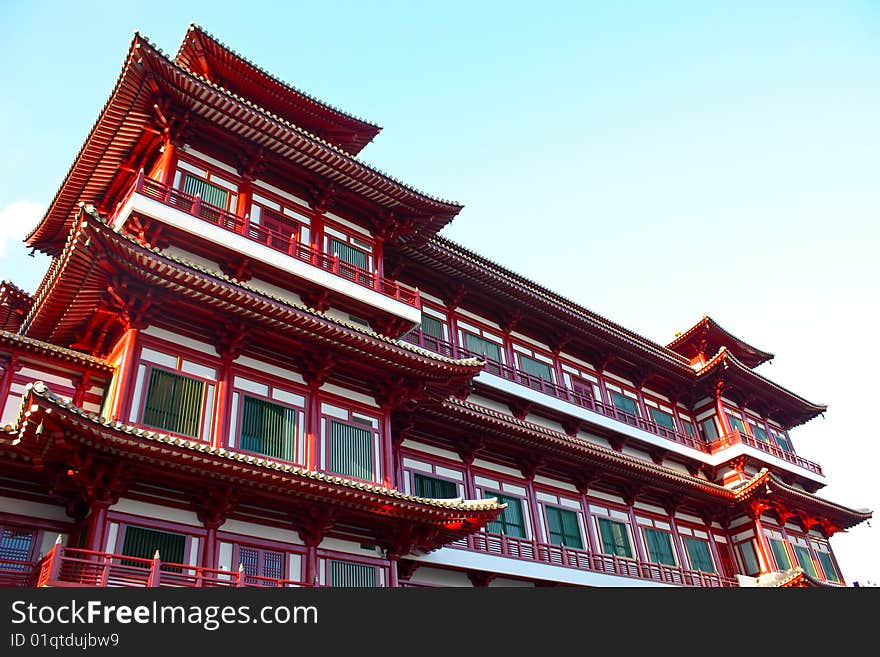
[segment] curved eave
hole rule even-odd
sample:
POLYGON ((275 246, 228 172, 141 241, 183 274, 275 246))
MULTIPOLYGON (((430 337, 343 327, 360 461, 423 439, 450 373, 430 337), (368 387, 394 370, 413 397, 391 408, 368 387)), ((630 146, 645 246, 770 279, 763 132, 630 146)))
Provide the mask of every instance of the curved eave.
POLYGON ((686 331, 667 344, 666 348, 688 357, 692 351, 694 355, 700 351, 695 344, 698 340, 711 339, 719 346, 725 346, 741 360, 748 367, 753 368, 772 359, 774 354, 757 348, 734 335, 722 327, 708 315, 704 315, 702 319, 686 331))
POLYGON ((43 217, 25 238, 25 243, 55 257, 60 252, 68 221, 74 212, 76 203, 83 199, 95 204, 118 171, 125 158, 141 136, 143 128, 150 122, 152 103, 148 94, 143 92, 144 74, 139 55, 142 39, 135 34, 115 86, 43 217))
POLYGON ((751 387, 760 392, 763 400, 772 399, 789 419, 785 424, 789 428, 803 423, 819 415, 827 410, 827 405, 813 403, 762 376, 737 359, 730 351, 723 348, 697 372, 697 383, 710 380, 713 374, 737 384, 751 387))
POLYGON ((41 221, 26 237, 25 243, 54 256, 60 252, 65 227, 80 200, 97 206, 134 146, 149 126, 158 92, 170 93, 197 115, 222 124, 229 134, 258 143, 283 158, 337 184, 382 211, 390 211, 410 219, 429 233, 435 232, 457 215, 463 205, 431 197, 354 158, 343 150, 175 64, 141 35, 136 33, 114 89, 41 221))
POLYGON ((210 78, 208 71, 219 72, 224 84, 240 95, 246 97, 251 96, 246 90, 253 88, 260 90, 265 99, 261 104, 292 123, 301 125, 312 132, 320 133, 335 130, 342 134, 336 138, 324 135, 324 139, 355 157, 381 130, 379 126, 343 111, 300 90, 277 78, 219 41, 200 26, 191 24, 175 58, 174 62, 195 73, 210 78))
POLYGON ((853 509, 830 501, 789 485, 766 469, 762 469, 756 476, 745 485, 736 490, 736 502, 746 502, 757 499, 771 504, 775 501, 788 504, 801 510, 808 511, 831 521, 836 528, 845 529, 855 526, 871 518, 874 512, 866 509, 853 509))
POLYGON ((34 301, 33 296, 9 281, 1 281, 0 286, 0 329, 11 331, 17 331, 25 317, 32 307, 34 301))
POLYGON ((439 409, 425 408, 421 412, 448 420, 455 418, 469 423, 476 429, 490 427, 499 433, 521 442, 552 450, 568 457, 572 457, 595 465, 599 465, 622 476, 643 481, 661 488, 685 490, 692 494, 699 494, 707 500, 717 502, 732 501, 735 495, 730 489, 638 458, 578 439, 526 421, 517 419, 472 403, 452 398, 443 402, 439 409))
POLYGON ((398 518, 446 528, 457 527, 463 536, 495 519, 505 507, 494 498, 482 500, 449 500, 422 498, 374 484, 307 469, 293 465, 213 447, 198 441, 147 430, 117 422, 106 421, 57 397, 41 382, 30 383, 24 396, 15 431, 17 444, 38 441, 47 433, 46 424, 73 429, 67 436, 68 441, 90 442, 93 448, 142 463, 147 462, 160 466, 170 463, 185 463, 188 467, 221 474, 244 485, 280 491, 313 500, 340 503, 370 515, 398 518))
POLYGON ((605 337, 606 341, 615 346, 629 348, 687 379, 692 380, 689 362, 685 357, 625 328, 474 252, 439 235, 424 244, 404 247, 402 251, 406 256, 429 266, 440 273, 457 273, 465 275, 472 280, 477 280, 533 308, 542 306, 551 317, 566 317, 571 321, 582 325, 605 337))
POLYGON ((0 329, 0 345, 13 349, 17 349, 63 361, 71 362, 84 367, 104 373, 109 373, 114 370, 114 366, 103 359, 49 343, 6 331, 0 329))

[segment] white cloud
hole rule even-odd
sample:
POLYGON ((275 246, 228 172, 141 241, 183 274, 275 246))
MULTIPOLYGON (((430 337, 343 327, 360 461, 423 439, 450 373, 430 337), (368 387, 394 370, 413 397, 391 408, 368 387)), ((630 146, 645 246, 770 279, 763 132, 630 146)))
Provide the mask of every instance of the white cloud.
POLYGON ((45 211, 45 207, 43 204, 27 200, 18 200, 0 209, 0 256, 5 256, 7 251, 7 242, 20 242, 37 223, 45 211))

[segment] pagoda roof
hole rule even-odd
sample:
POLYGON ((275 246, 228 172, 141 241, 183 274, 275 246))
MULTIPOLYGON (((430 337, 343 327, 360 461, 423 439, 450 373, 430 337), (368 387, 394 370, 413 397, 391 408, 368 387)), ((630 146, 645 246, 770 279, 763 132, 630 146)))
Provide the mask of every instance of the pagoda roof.
POLYGON ((429 237, 452 220, 462 208, 461 204, 432 197, 399 181, 361 161, 324 139, 258 105, 208 80, 170 59, 141 35, 136 33, 114 89, 41 221, 26 237, 26 244, 54 256, 59 254, 78 201, 100 206, 120 172, 125 170, 130 155, 145 133, 155 132, 157 98, 168 98, 193 120, 199 119, 209 124, 222 127, 224 133, 304 172, 336 187, 338 196, 347 194, 370 207, 374 216, 409 224, 409 240, 414 233, 429 237))
POLYGON ((0 281, 0 329, 10 331, 17 331, 33 303, 33 297, 28 293, 9 281, 0 281))
POLYGON ((566 321, 572 329, 585 332, 600 339, 611 347, 639 355, 687 380, 692 380, 689 362, 684 356, 632 331, 493 261, 445 237, 438 235, 423 244, 406 245, 400 250, 406 257, 426 265, 441 275, 453 275, 491 290, 496 298, 509 305, 518 304, 528 308, 530 314, 541 312, 549 321, 566 321))
POLYGON ((174 62, 205 79, 263 107, 289 122, 305 129, 351 155, 356 155, 381 131, 381 127, 344 112, 280 80, 222 43, 198 25, 191 24, 177 53, 174 62))
POLYGON ((54 359, 67 361, 93 369, 108 372, 113 370, 115 366, 104 359, 74 350, 58 346, 54 344, 4 330, 0 330, 0 351, 5 347, 13 349, 18 349, 43 356, 48 356, 54 359))
POLYGON ((690 359, 702 355, 708 360, 711 354, 717 353, 720 348, 724 347, 736 356, 738 360, 748 367, 753 368, 773 358, 774 354, 759 349, 749 344, 727 331, 708 315, 704 315, 699 322, 667 344, 666 347, 690 359))
POLYGON ((844 585, 831 582, 826 582, 813 577, 804 571, 802 567, 798 566, 787 570, 767 573, 752 577, 739 576, 740 586, 745 586, 763 588, 840 588, 844 585))
POLYGON ((280 298, 223 274, 145 246, 115 231, 93 210, 84 208, 64 251, 55 261, 57 265, 44 280, 36 294, 37 303, 23 325, 28 335, 63 343, 73 341, 84 323, 93 314, 108 286, 110 273, 108 269, 114 267, 144 282, 148 289, 164 289, 181 298, 193 299, 200 305, 222 313, 228 318, 237 314, 242 321, 257 322, 275 331, 308 338, 326 346, 338 344, 347 352, 357 352, 365 359, 406 374, 432 380, 436 385, 453 386, 478 374, 485 362, 477 358, 453 359, 383 335, 359 324, 346 322, 301 304, 280 298))
POLYGON ((787 428, 799 425, 819 415, 827 410, 827 405, 813 403, 762 376, 743 363, 725 347, 721 348, 697 373, 698 382, 709 381, 714 382, 723 381, 725 392, 732 388, 737 389, 744 393, 742 398, 750 400, 752 404, 763 405, 768 408, 759 410, 766 410, 768 416, 778 421, 787 428))
MULTIPOLYGON (((430 550, 463 537, 495 519, 506 506, 494 498, 472 500, 423 498, 376 484, 309 469, 292 464, 214 447, 206 443, 103 419, 55 395, 41 381, 28 384, 14 431, 18 444, 48 440, 54 429, 75 429, 66 433, 64 443, 75 442, 137 467, 157 466, 166 471, 192 472, 198 467, 202 483, 224 481, 242 489, 253 490, 307 503, 327 503, 341 506, 373 519, 373 523, 407 521, 430 527, 434 532, 424 535, 419 548, 430 550)), ((49 459, 50 441, 40 446, 40 461, 49 459)))
POLYGON ((423 414, 440 418, 448 426, 449 422, 467 426, 484 436, 495 433, 506 440, 541 449, 539 453, 545 457, 555 453, 563 457, 582 462, 597 473, 611 473, 631 484, 638 484, 668 491, 678 491, 707 502, 718 504, 732 512, 740 511, 754 501, 759 501, 767 508, 783 505, 823 518, 835 529, 846 529, 872 517, 871 510, 848 508, 789 485, 765 468, 756 473, 750 480, 734 487, 723 486, 650 461, 576 438, 549 428, 462 400, 450 398, 437 408, 429 407, 418 410, 423 414))

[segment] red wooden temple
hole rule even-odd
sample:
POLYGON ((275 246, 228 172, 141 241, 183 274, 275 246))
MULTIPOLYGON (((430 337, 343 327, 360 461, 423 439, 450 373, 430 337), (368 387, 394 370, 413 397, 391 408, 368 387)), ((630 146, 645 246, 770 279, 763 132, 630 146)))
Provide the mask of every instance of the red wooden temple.
POLYGON ((6 281, 0 288, 0 584, 8 586, 844 586, 829 539, 871 517, 871 511, 847 508, 817 495, 827 481, 820 466, 798 455, 789 431, 826 410, 765 378, 755 369, 772 357, 705 317, 666 346, 655 343, 437 234, 463 206, 427 195, 357 159, 381 128, 320 101, 265 72, 194 24, 173 59, 136 34, 114 88, 45 214, 25 242, 53 259, 33 296, 6 281))

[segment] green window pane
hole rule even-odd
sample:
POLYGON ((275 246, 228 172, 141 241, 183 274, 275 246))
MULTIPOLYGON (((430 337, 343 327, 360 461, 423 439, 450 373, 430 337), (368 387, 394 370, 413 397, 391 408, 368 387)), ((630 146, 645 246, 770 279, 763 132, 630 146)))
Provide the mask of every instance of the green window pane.
POLYGON ((328 467, 332 472, 345 476, 374 481, 374 442, 372 432, 364 428, 353 426, 330 420, 328 467))
POLYGON ((501 362, 501 355, 499 345, 483 338, 469 333, 464 333, 465 341, 465 348, 471 352, 480 355, 497 362, 501 362))
POLYGON ((701 427, 706 441, 711 441, 719 438, 716 424, 713 417, 709 417, 701 422, 701 427))
POLYGON ((685 419, 681 419, 682 425, 684 428, 686 434, 691 437, 694 437, 694 429, 693 425, 690 421, 685 419))
POLYGON ((291 461, 295 460, 294 454, 297 432, 297 410, 265 400, 244 395, 240 443, 241 449, 276 458, 291 461))
POLYGON ((337 255, 343 261, 360 268, 366 270, 368 269, 368 258, 366 253, 346 243, 331 237, 331 253, 337 255))
POLYGON ((425 334, 431 336, 440 340, 444 340, 443 326, 441 321, 433 317, 423 314, 421 315, 421 331, 425 334))
POLYGON ((502 534, 513 537, 526 538, 524 518, 522 507, 522 502, 520 498, 512 497, 488 491, 484 491, 484 497, 496 497, 499 504, 508 504, 499 516, 497 520, 491 522, 486 525, 486 530, 491 533, 502 534))
POLYGON ((262 550, 249 547, 239 546, 239 557, 238 561, 242 564, 245 575, 252 576, 258 576, 276 579, 283 579, 284 559, 284 553, 266 550, 262 550))
POLYGON ((525 373, 544 379, 545 381, 552 382, 551 366, 534 358, 524 355, 520 355, 520 369, 525 373))
POLYGON ((652 407, 649 407, 650 414, 654 422, 658 425, 675 431, 675 424, 674 417, 670 414, 660 409, 652 407))
POLYGON ((603 549, 603 552, 621 557, 632 558, 632 551, 627 530, 625 524, 604 518, 599 518, 598 520, 603 549))
POLYGON ((770 538, 768 540, 778 570, 789 570, 792 566, 784 541, 770 538))
POLYGON ((638 405, 636 400, 619 393, 611 391, 611 394, 613 403, 616 408, 632 415, 638 415, 638 405))
MULTIPOLYGON (((125 527, 121 554, 144 559, 153 559, 157 549, 161 562, 181 564, 185 563, 186 536, 182 534, 151 529, 130 525, 125 527)), ((123 560, 121 564, 140 567, 145 566, 142 562, 123 560)), ((168 570, 178 571, 181 569, 168 568, 168 570)))
POLYGON ((835 568, 830 554, 825 552, 817 552, 817 556, 824 574, 826 580, 834 582, 840 582, 839 577, 835 568))
POLYGON ((645 528, 644 531, 650 561, 666 565, 675 566, 676 564, 670 533, 649 528, 645 528))
POLYGON ((787 436, 782 432, 774 432, 774 438, 778 446, 783 450, 787 452, 794 452, 793 447, 787 436))
POLYGON ((19 565, 7 563, 2 563, 3 560, 16 561, 29 561, 31 550, 35 537, 35 531, 31 530, 21 530, 8 528, 4 528, 0 536, 0 569, 9 570, 16 570, 26 568, 23 564, 19 565))
POLYGON ((819 577, 813 561, 809 549, 805 547, 797 545, 793 545, 793 549, 799 566, 809 575, 813 577, 819 577))
POLYGON ((203 202, 226 210, 229 197, 229 192, 222 188, 209 182, 186 173, 183 183, 183 192, 194 196, 198 195, 203 202))
POLYGON ((333 587, 377 587, 377 567, 369 565, 335 560, 329 560, 329 584, 333 587))
POLYGON ((745 423, 738 417, 728 414, 727 415, 731 429, 737 430, 741 433, 746 433, 745 423))
POLYGON ((769 437, 765 429, 756 425, 751 425, 752 433, 756 439, 762 442, 768 443, 770 442, 769 437))
POLYGON ((743 564, 745 574, 752 576, 756 575, 760 572, 760 568, 756 552, 751 540, 739 544, 738 547, 743 564))
POLYGON ((458 487, 454 482, 424 475, 418 474, 414 474, 414 495, 421 497, 433 499, 446 499, 458 497, 458 487))
POLYGON ((142 420, 143 424, 172 432, 198 438, 200 431, 200 422, 203 403, 205 386, 204 382, 172 372, 154 368, 150 374, 142 420))
POLYGON ((691 537, 684 536, 684 544, 692 570, 712 573, 716 572, 711 556, 709 544, 706 541, 691 537))
POLYGON ((555 545, 562 545, 583 550, 583 544, 577 518, 577 514, 573 511, 549 506, 545 506, 546 513, 549 542, 555 545))

